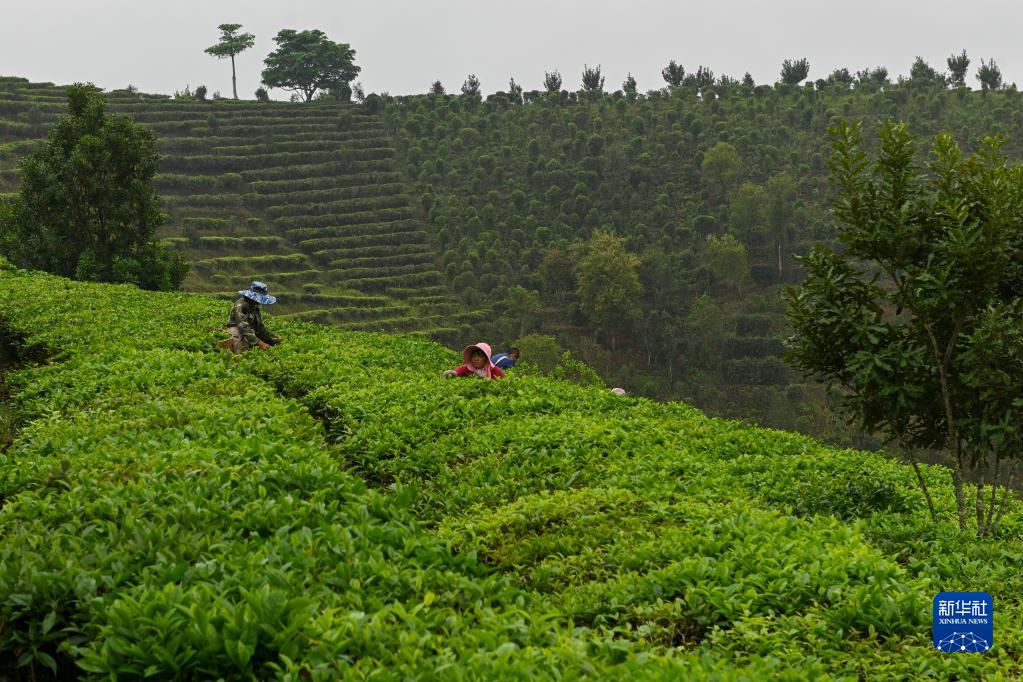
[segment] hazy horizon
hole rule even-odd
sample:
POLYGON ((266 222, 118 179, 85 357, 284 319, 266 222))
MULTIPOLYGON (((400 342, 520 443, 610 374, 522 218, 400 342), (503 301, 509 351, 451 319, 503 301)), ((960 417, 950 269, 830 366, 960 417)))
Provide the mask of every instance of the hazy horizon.
MULTIPOLYGON (((975 74, 982 58, 996 60, 1006 83, 1023 81, 1023 48, 1014 33, 1023 16, 1023 5, 987 0, 968 7, 943 1, 861 2, 850 12, 847 6, 802 0, 756 1, 724 0, 711 4, 669 3, 639 0, 630 4, 568 0, 557 4, 523 0, 511 6, 480 6, 461 0, 439 3, 389 0, 343 8, 324 0, 300 0, 290 5, 225 0, 216 4, 185 0, 163 6, 108 0, 87 3, 64 0, 40 0, 7 8, 0 32, 0 74, 62 84, 86 80, 108 90, 133 85, 143 91, 166 94, 203 84, 226 97, 231 97, 231 62, 210 57, 202 50, 218 41, 218 23, 239 23, 256 37, 255 46, 237 57, 239 97, 250 99, 258 86, 264 58, 275 46, 271 38, 282 28, 323 30, 333 41, 349 43, 355 50, 365 92, 422 93, 438 78, 449 92, 457 92, 469 72, 478 75, 485 93, 506 89, 510 77, 528 90, 541 88, 545 71, 560 70, 566 89, 577 89, 584 64, 601 65, 609 92, 618 89, 629 72, 636 78, 641 92, 665 86, 659 72, 672 58, 691 72, 700 64, 738 79, 748 70, 758 84, 777 82, 782 59, 808 57, 811 80, 825 77, 835 68, 887 67, 892 77, 906 73, 917 54, 943 72, 946 57, 966 49, 971 59, 968 86, 979 87, 975 74)), ((287 99, 287 91, 273 90, 274 98, 287 99)))

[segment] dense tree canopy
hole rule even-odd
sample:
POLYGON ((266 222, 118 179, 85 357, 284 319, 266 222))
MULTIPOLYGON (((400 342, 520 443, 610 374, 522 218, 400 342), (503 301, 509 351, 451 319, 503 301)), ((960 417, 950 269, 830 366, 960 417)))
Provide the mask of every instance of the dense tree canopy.
POLYGON ((978 70, 977 79, 982 85, 982 90, 996 90, 1002 87, 1002 77, 1001 72, 994 59, 988 61, 981 59, 981 66, 978 70))
POLYGON ((959 55, 954 54, 948 57, 946 61, 949 71, 949 82, 954 87, 964 87, 966 84, 966 76, 970 61, 965 49, 959 55))
POLYGON ((545 72, 544 85, 545 88, 548 93, 555 93, 560 91, 562 86, 562 78, 558 70, 556 69, 551 72, 545 72))
POLYGON ((289 90, 302 94, 307 102, 312 100, 318 91, 332 89, 340 91, 345 90, 361 71, 361 67, 354 64, 355 52, 348 44, 332 42, 321 30, 296 31, 291 29, 283 29, 273 38, 278 47, 264 59, 265 68, 262 72, 262 81, 268 87, 289 90))
POLYGON ((600 332, 608 336, 613 350, 619 335, 629 330, 637 316, 642 286, 638 275, 639 259, 633 254, 628 253, 622 239, 606 231, 602 231, 595 234, 587 245, 587 251, 578 264, 576 270, 577 290, 583 313, 600 332))
POLYGON ((685 77, 685 69, 674 61, 676 60, 671 60, 667 66, 661 72, 662 77, 667 84, 672 87, 678 87, 683 84, 685 77))
POLYGON ((601 66, 590 67, 584 64, 584 69, 582 73, 582 85, 583 91, 587 93, 592 97, 601 94, 603 91, 605 79, 601 72, 601 66))
POLYGON ((791 60, 787 59, 783 61, 780 77, 783 84, 796 85, 800 83, 808 77, 810 65, 806 58, 802 58, 795 60, 791 60))
POLYGON ((126 116, 105 114, 105 100, 90 86, 76 84, 68 89, 69 113, 56 120, 43 147, 20 162, 21 191, 1 217, 4 248, 16 263, 66 276, 95 281, 133 283, 145 288, 166 290, 179 287, 187 268, 179 258, 171 259, 152 237, 164 218, 152 183, 159 159, 155 134, 126 116))

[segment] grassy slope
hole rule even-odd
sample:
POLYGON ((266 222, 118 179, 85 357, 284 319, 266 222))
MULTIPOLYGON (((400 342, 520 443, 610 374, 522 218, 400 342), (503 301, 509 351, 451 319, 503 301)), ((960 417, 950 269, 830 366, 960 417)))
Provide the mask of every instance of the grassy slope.
MULTIPOLYGON (((334 104, 303 106, 222 100, 202 102, 120 92, 108 93, 108 113, 126 114, 157 132, 163 157, 155 183, 169 218, 161 233, 193 265, 185 284, 188 290, 232 296, 254 278, 267 281, 281 300, 282 308, 298 317, 354 329, 418 331, 441 335, 452 333, 463 322, 439 271, 439 257, 406 193, 389 136, 379 116, 361 114, 358 107, 334 104)), ((40 144, 54 119, 67 111, 64 87, 0 77, 0 192, 17 190, 16 163, 40 144)))
MULTIPOLYGON (((46 347, 55 361, 10 375, 17 407, 26 425, 0 463, 0 658, 121 674, 283 676, 304 669, 325 680, 343 673, 359 679, 386 665, 389 674, 477 678, 580 676, 677 679, 680 675, 760 679, 766 676, 933 677, 1017 676, 1021 646, 1018 506, 998 540, 975 541, 948 526, 929 528, 910 471, 875 454, 831 450, 800 436, 711 419, 681 404, 662 405, 541 379, 519 377, 498 383, 440 380, 437 372, 454 363, 454 354, 420 338, 353 333, 270 318, 287 342, 272 352, 230 357, 212 350, 225 309, 213 299, 67 281, 47 276, 0 271, 2 323, 32 346, 46 347), (938 590, 988 589, 998 604, 997 650, 982 656, 942 656, 929 648, 930 600, 938 590)), ((934 468, 927 473, 948 500, 947 476, 934 468)))

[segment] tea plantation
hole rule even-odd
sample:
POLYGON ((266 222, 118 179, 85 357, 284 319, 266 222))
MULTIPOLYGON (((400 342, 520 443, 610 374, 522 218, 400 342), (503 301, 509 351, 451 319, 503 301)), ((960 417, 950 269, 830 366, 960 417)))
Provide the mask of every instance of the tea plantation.
MULTIPOLYGON (((708 418, 685 405, 619 397, 608 391, 526 376, 491 382, 439 379, 457 354, 420 337, 351 332, 272 316, 267 322, 285 341, 270 351, 233 356, 215 350, 227 304, 203 295, 146 293, 131 287, 80 283, 0 265, 0 320, 6 340, 16 342, 24 365, 5 377, 21 427, 0 460, 0 674, 18 677, 357 679, 1009 679, 1019 677, 1023 635, 1020 507, 1014 503, 997 538, 981 540, 929 522, 910 469, 881 455, 830 449, 804 437, 708 418), (990 590, 996 602, 995 648, 986 654, 942 655, 930 643, 930 604, 938 590, 990 590)), ((949 499, 947 470, 926 468, 930 483, 949 499)))
MULTIPOLYGON (((162 233, 192 265, 185 289, 233 296, 255 278, 271 282, 286 311, 297 318, 335 324, 352 329, 417 331, 442 337, 479 316, 463 313, 451 297, 439 266, 440 259, 407 195, 382 118, 353 105, 312 106, 220 100, 214 103, 118 91, 107 94, 107 112, 126 114, 157 133, 163 157, 155 184, 169 218, 162 233)), ((18 189, 17 162, 41 143, 52 122, 67 110, 66 88, 4 76, 0 80, 0 193, 18 189)))

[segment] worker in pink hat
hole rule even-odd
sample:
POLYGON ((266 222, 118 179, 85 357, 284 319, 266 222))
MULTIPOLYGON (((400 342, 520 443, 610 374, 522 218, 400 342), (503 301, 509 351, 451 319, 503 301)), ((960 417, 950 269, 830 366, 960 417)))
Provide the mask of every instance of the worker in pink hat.
POLYGON ((444 372, 444 377, 476 376, 488 379, 498 379, 504 377, 504 372, 491 362, 491 347, 485 343, 478 343, 466 347, 462 352, 463 364, 456 368, 444 372))

